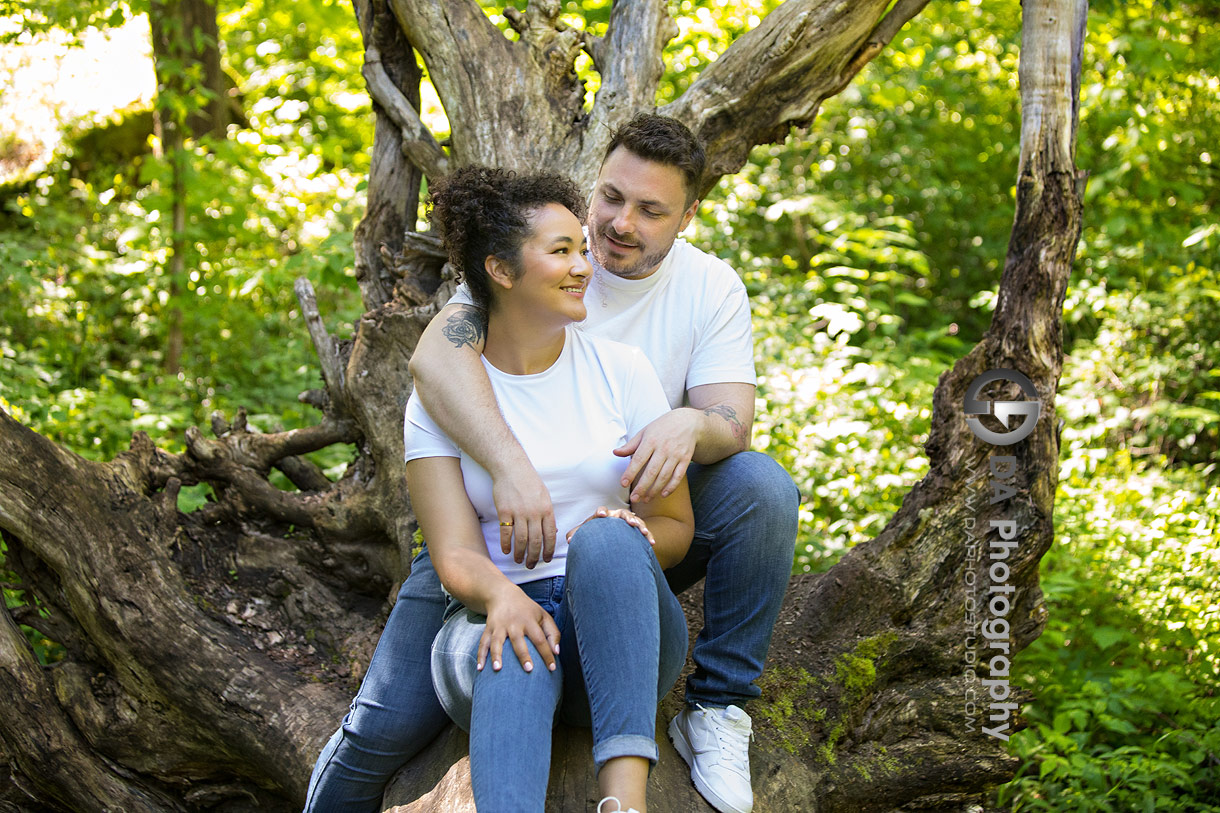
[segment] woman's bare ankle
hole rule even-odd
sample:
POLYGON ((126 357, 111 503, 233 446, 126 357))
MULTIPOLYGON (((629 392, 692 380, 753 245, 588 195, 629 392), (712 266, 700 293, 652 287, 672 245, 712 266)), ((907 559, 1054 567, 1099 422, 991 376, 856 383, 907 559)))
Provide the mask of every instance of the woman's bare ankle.
MULTIPOLYGON (((608 760, 602 767, 598 775, 598 781, 603 797, 617 797, 622 811, 634 810, 640 813, 646 813, 646 789, 650 761, 642 757, 626 756, 608 760)), ((614 813, 612 807, 603 813, 614 813)))

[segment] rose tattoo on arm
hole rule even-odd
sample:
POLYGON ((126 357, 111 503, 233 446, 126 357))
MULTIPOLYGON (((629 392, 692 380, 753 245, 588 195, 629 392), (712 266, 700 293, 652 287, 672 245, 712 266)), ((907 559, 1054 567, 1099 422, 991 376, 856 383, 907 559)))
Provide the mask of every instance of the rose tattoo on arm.
POLYGON ((467 346, 479 352, 486 338, 486 318, 482 310, 471 306, 463 306, 460 310, 450 316, 442 330, 443 335, 457 347, 467 346))

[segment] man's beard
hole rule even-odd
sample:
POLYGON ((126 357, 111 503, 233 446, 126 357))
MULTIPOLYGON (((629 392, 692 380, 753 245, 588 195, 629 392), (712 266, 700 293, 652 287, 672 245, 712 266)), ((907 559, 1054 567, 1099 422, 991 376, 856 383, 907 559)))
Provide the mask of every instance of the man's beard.
MULTIPOLYGON (((650 273, 664 260, 672 246, 672 242, 662 250, 641 256, 638 260, 625 264, 626 261, 612 258, 606 249, 606 245, 604 241, 608 239, 604 228, 595 231, 591 243, 594 258, 601 267, 610 273, 618 277, 628 279, 634 279, 646 276, 650 273)), ((637 243, 636 248, 642 248, 637 243)))

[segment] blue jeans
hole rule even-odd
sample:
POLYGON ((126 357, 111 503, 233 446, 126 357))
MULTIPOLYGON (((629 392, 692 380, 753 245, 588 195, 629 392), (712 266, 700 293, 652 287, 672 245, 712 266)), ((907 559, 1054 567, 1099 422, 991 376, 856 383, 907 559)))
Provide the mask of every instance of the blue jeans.
MULTIPOLYGON (((704 591, 705 626, 694 644, 695 673, 687 680, 685 701, 715 707, 740 704, 761 694, 753 682, 761 675, 774 626, 790 576, 794 552, 799 494, 789 475, 765 454, 744 451, 711 465, 691 464, 688 474, 697 529, 691 549, 683 561, 665 573, 675 595, 707 575, 704 591)), ((416 559, 387 624, 350 713, 322 751, 311 779, 306 811, 378 811, 382 791, 395 772, 441 731, 448 720, 432 690, 429 659, 431 643, 440 627, 446 603, 426 550, 416 559)))
MULTIPOLYGON (((567 555, 565 575, 523 584, 521 589, 554 617, 561 634, 559 665, 554 673, 547 670, 532 642, 525 642, 536 669, 526 673, 512 650, 506 647, 498 673, 488 666, 473 675, 473 697, 446 696, 445 704, 459 721, 469 714, 472 789, 477 809, 510 812, 543 810, 549 777, 552 728, 557 716, 569 724, 593 726, 593 759, 598 769, 612 758, 637 755, 656 763, 659 753, 654 737, 657 703, 674 684, 686 659, 687 635, 685 616, 644 536, 621 519, 606 518, 589 521, 575 534, 567 555)), ((441 665, 442 670, 473 670, 478 638, 467 644, 470 651, 448 653, 441 665)))
POLYGON ((691 464, 687 472, 696 526, 693 543, 684 560, 665 572, 673 593, 679 594, 706 576, 704 587, 704 625, 693 648, 694 672, 686 681, 685 699, 688 705, 701 704, 708 707, 740 706, 762 693, 754 683, 762 674, 774 627, 791 576, 798 522, 799 492, 788 473, 767 455, 747 450, 710 465, 691 464))

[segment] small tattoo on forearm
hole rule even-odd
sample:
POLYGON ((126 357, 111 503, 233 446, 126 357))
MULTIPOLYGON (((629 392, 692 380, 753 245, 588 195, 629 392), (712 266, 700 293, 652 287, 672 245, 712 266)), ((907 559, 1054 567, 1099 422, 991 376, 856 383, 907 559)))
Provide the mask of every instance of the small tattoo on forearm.
POLYGON ((736 411, 730 406, 726 404, 721 404, 702 410, 707 415, 718 415, 728 422, 731 430, 735 438, 740 442, 744 442, 747 438, 748 428, 738 419, 736 411))
POLYGON ((476 351, 480 350, 486 338, 486 317, 480 309, 470 306, 466 306, 450 316, 442 330, 444 336, 458 348, 468 346, 476 351))

